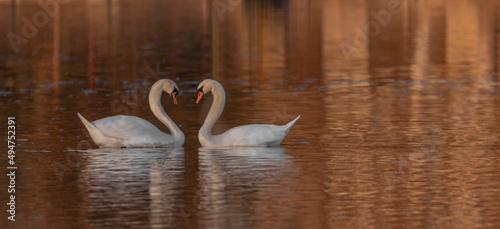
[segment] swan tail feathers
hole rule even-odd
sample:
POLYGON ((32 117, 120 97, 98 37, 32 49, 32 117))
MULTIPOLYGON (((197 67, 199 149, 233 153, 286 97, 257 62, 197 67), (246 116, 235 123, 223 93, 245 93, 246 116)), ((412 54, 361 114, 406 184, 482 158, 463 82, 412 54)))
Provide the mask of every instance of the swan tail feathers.
POLYGON ((295 123, 301 116, 302 115, 298 115, 296 118, 284 126, 285 128, 285 132, 288 133, 291 128, 295 123))
POLYGON ((82 114, 77 113, 81 121, 85 126, 94 142, 99 145, 96 140, 101 139, 104 137, 102 133, 97 129, 95 125, 91 123, 81 115, 82 114))
POLYGON ((90 132, 91 129, 95 129, 95 126, 91 123, 79 113, 76 114, 79 116, 79 117, 81 121, 90 132))

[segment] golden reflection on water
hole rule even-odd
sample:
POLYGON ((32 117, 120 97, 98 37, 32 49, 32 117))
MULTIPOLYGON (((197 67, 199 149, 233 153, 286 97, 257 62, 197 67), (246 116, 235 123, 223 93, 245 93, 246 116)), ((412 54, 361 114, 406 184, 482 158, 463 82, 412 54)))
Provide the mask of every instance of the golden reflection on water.
MULTIPOLYGON (((221 14, 213 7, 214 1, 117 1, 75 0, 60 6, 60 11, 15 51, 8 39, 0 45, 0 113, 18 119, 19 204, 19 222, 12 227, 88 227, 116 226, 159 227, 250 227, 267 228, 286 227, 315 228, 338 227, 426 227, 449 228, 499 227, 500 202, 499 159, 499 117, 500 25, 499 2, 494 0, 422 1, 344 1, 336 0, 242 1, 221 14), (80 151, 94 146, 77 117, 78 111, 91 120, 119 114, 128 114, 145 118, 166 131, 149 110, 145 95, 155 78, 173 78, 180 86, 179 106, 174 107, 165 95, 163 104, 169 114, 186 134, 186 144, 182 150, 106 150, 80 151), (233 126, 254 123, 284 124, 301 113, 301 117, 279 149, 198 150, 197 132, 211 104, 210 95, 199 105, 194 104, 196 83, 208 77, 219 80, 227 90, 227 105, 213 132, 220 133, 233 126), (373 36, 368 39, 360 33, 368 24, 373 36), (401 3, 396 13, 383 14, 395 3, 401 3)), ((0 34, 23 34, 23 16, 29 20, 42 9, 33 1, 0 1, 0 34)))

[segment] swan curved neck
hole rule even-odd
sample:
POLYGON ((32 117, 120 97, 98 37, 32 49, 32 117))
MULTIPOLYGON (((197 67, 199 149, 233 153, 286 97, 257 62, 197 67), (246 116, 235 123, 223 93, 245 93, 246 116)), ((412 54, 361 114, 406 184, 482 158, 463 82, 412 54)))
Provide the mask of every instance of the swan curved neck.
POLYGON ((166 113, 161 105, 161 98, 163 90, 162 84, 154 84, 151 89, 149 95, 149 102, 151 110, 156 117, 169 129, 172 135, 177 136, 181 135, 181 133, 182 133, 178 127, 166 113))
POLYGON ((203 136, 207 138, 211 138, 212 136, 211 130, 223 111, 225 103, 225 92, 221 85, 218 83, 214 82, 212 92, 213 96, 213 100, 212 105, 208 113, 203 125, 200 130, 199 135, 203 136))

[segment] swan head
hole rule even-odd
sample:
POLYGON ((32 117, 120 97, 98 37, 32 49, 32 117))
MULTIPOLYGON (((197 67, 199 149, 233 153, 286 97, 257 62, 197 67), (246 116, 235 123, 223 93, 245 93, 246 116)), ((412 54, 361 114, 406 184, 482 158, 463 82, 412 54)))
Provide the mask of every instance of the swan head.
POLYGON ((177 105, 177 97, 179 94, 179 92, 177 84, 173 81, 169 79, 162 79, 157 82, 162 84, 162 90, 166 92, 172 97, 173 101, 174 104, 177 105))
POLYGON ((203 95, 212 91, 215 84, 220 86, 220 85, 217 81, 210 79, 204 79, 199 85, 197 91, 197 99, 196 104, 198 104, 201 99, 202 99, 203 95))

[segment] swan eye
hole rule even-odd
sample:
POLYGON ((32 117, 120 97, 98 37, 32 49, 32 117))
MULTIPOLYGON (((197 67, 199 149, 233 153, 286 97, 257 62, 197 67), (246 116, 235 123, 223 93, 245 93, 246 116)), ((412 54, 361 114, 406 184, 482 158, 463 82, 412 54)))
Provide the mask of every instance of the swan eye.
POLYGON ((175 86, 174 89, 171 94, 173 96, 179 94, 179 92, 177 88, 175 86))

